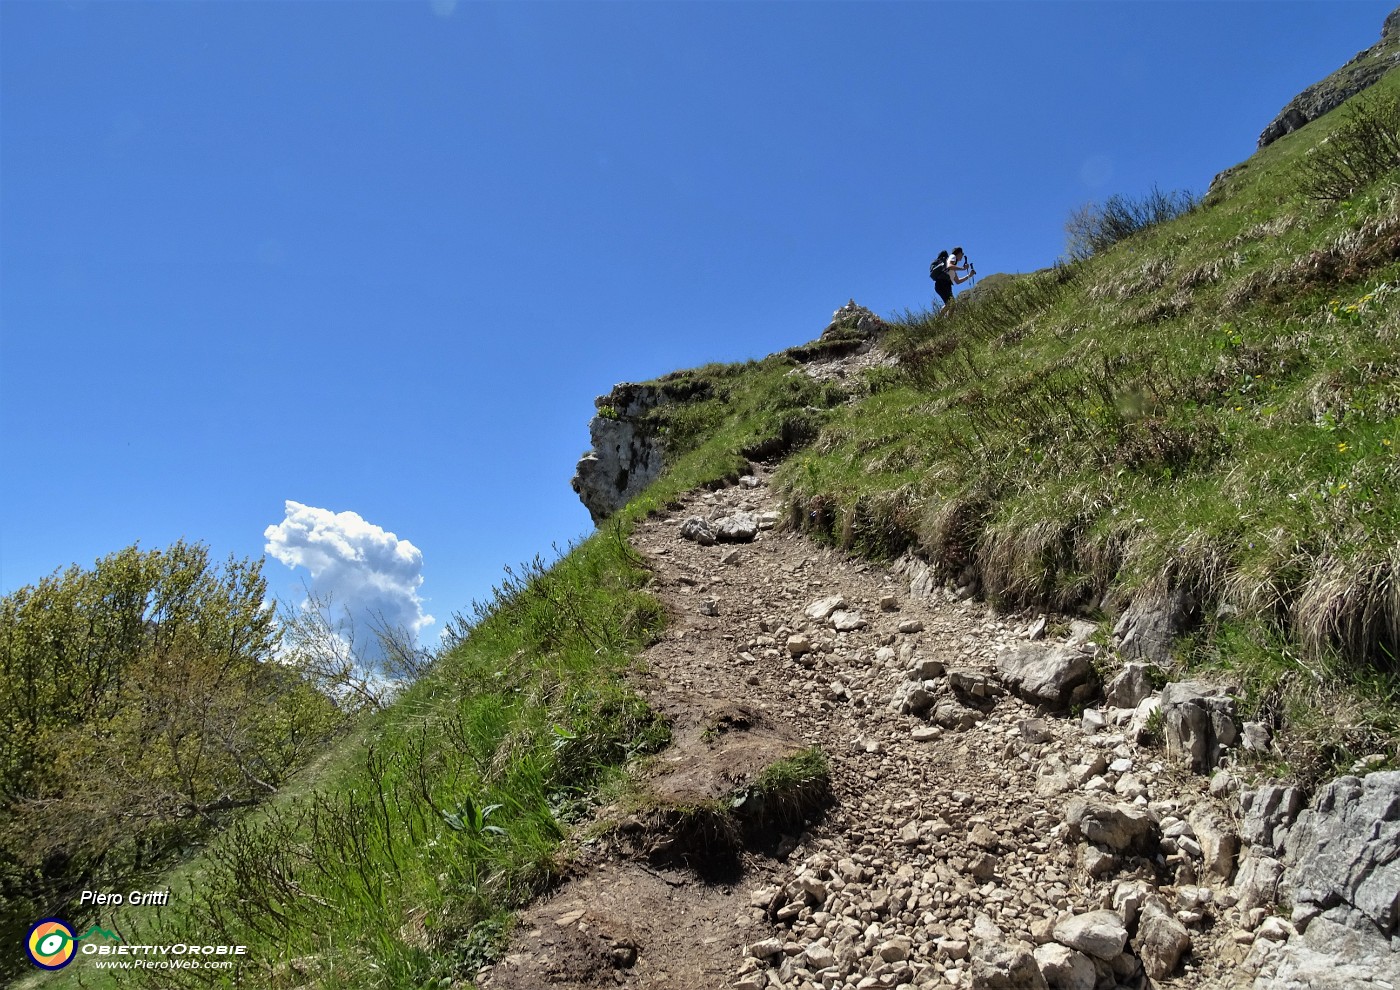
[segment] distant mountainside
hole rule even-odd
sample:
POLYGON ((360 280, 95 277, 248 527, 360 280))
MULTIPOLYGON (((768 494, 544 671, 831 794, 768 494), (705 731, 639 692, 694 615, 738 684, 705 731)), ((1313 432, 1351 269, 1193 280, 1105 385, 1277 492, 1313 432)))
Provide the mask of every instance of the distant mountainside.
POLYGON ((1379 43, 1358 53, 1351 61, 1322 80, 1306 89, 1291 100, 1260 134, 1257 147, 1263 148, 1285 135, 1295 131, 1339 106, 1350 97, 1373 85, 1390 70, 1400 64, 1400 8, 1396 8, 1384 21, 1379 43))

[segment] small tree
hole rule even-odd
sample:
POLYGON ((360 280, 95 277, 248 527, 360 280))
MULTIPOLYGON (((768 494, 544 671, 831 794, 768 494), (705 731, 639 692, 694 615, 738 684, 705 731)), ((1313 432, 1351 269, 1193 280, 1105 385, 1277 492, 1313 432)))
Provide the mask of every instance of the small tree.
POLYGON ((282 636, 281 662, 290 666, 347 712, 384 709, 400 688, 419 679, 431 665, 432 653, 417 645, 411 632, 388 621, 381 611, 369 617, 367 630, 358 629, 349 608, 337 609, 331 596, 308 593, 302 605, 280 604, 277 617, 282 636))

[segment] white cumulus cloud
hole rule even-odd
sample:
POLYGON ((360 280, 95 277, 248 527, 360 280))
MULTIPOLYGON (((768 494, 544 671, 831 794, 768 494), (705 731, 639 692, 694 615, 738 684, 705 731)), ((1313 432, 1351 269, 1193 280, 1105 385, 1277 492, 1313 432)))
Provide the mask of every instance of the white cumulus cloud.
POLYGON ((381 624, 409 632, 414 639, 435 620, 424 612, 418 590, 422 583, 422 553, 416 546, 351 511, 337 512, 286 500, 284 521, 265 528, 266 552, 291 568, 304 567, 310 572, 310 594, 347 610, 357 629, 368 630, 381 624))

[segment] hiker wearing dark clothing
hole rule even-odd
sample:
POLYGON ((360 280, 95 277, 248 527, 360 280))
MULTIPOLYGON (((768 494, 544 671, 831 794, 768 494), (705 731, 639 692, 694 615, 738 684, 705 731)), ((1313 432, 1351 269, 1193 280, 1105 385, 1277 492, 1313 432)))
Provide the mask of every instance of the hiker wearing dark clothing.
POLYGON ((945 250, 940 252, 930 268, 930 277, 934 280, 936 293, 943 299, 945 307, 953 299, 953 284, 947 270, 947 264, 949 252, 945 250))
POLYGON ((934 281, 936 294, 943 300, 943 306, 940 312, 946 312, 953 301, 953 285, 965 282, 976 274, 970 263, 965 260, 963 249, 959 246, 950 251, 941 251, 931 266, 930 274, 934 281))

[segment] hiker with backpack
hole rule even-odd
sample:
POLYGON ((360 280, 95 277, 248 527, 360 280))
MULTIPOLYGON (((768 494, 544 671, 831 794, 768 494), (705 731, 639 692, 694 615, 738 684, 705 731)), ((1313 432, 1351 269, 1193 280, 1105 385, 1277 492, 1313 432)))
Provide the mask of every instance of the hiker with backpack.
POLYGON ((944 301, 940 313, 948 312, 953 300, 953 285, 965 282, 976 275, 975 269, 965 258, 962 247, 958 246, 950 251, 941 251, 930 267, 930 277, 934 280, 936 293, 944 301))

